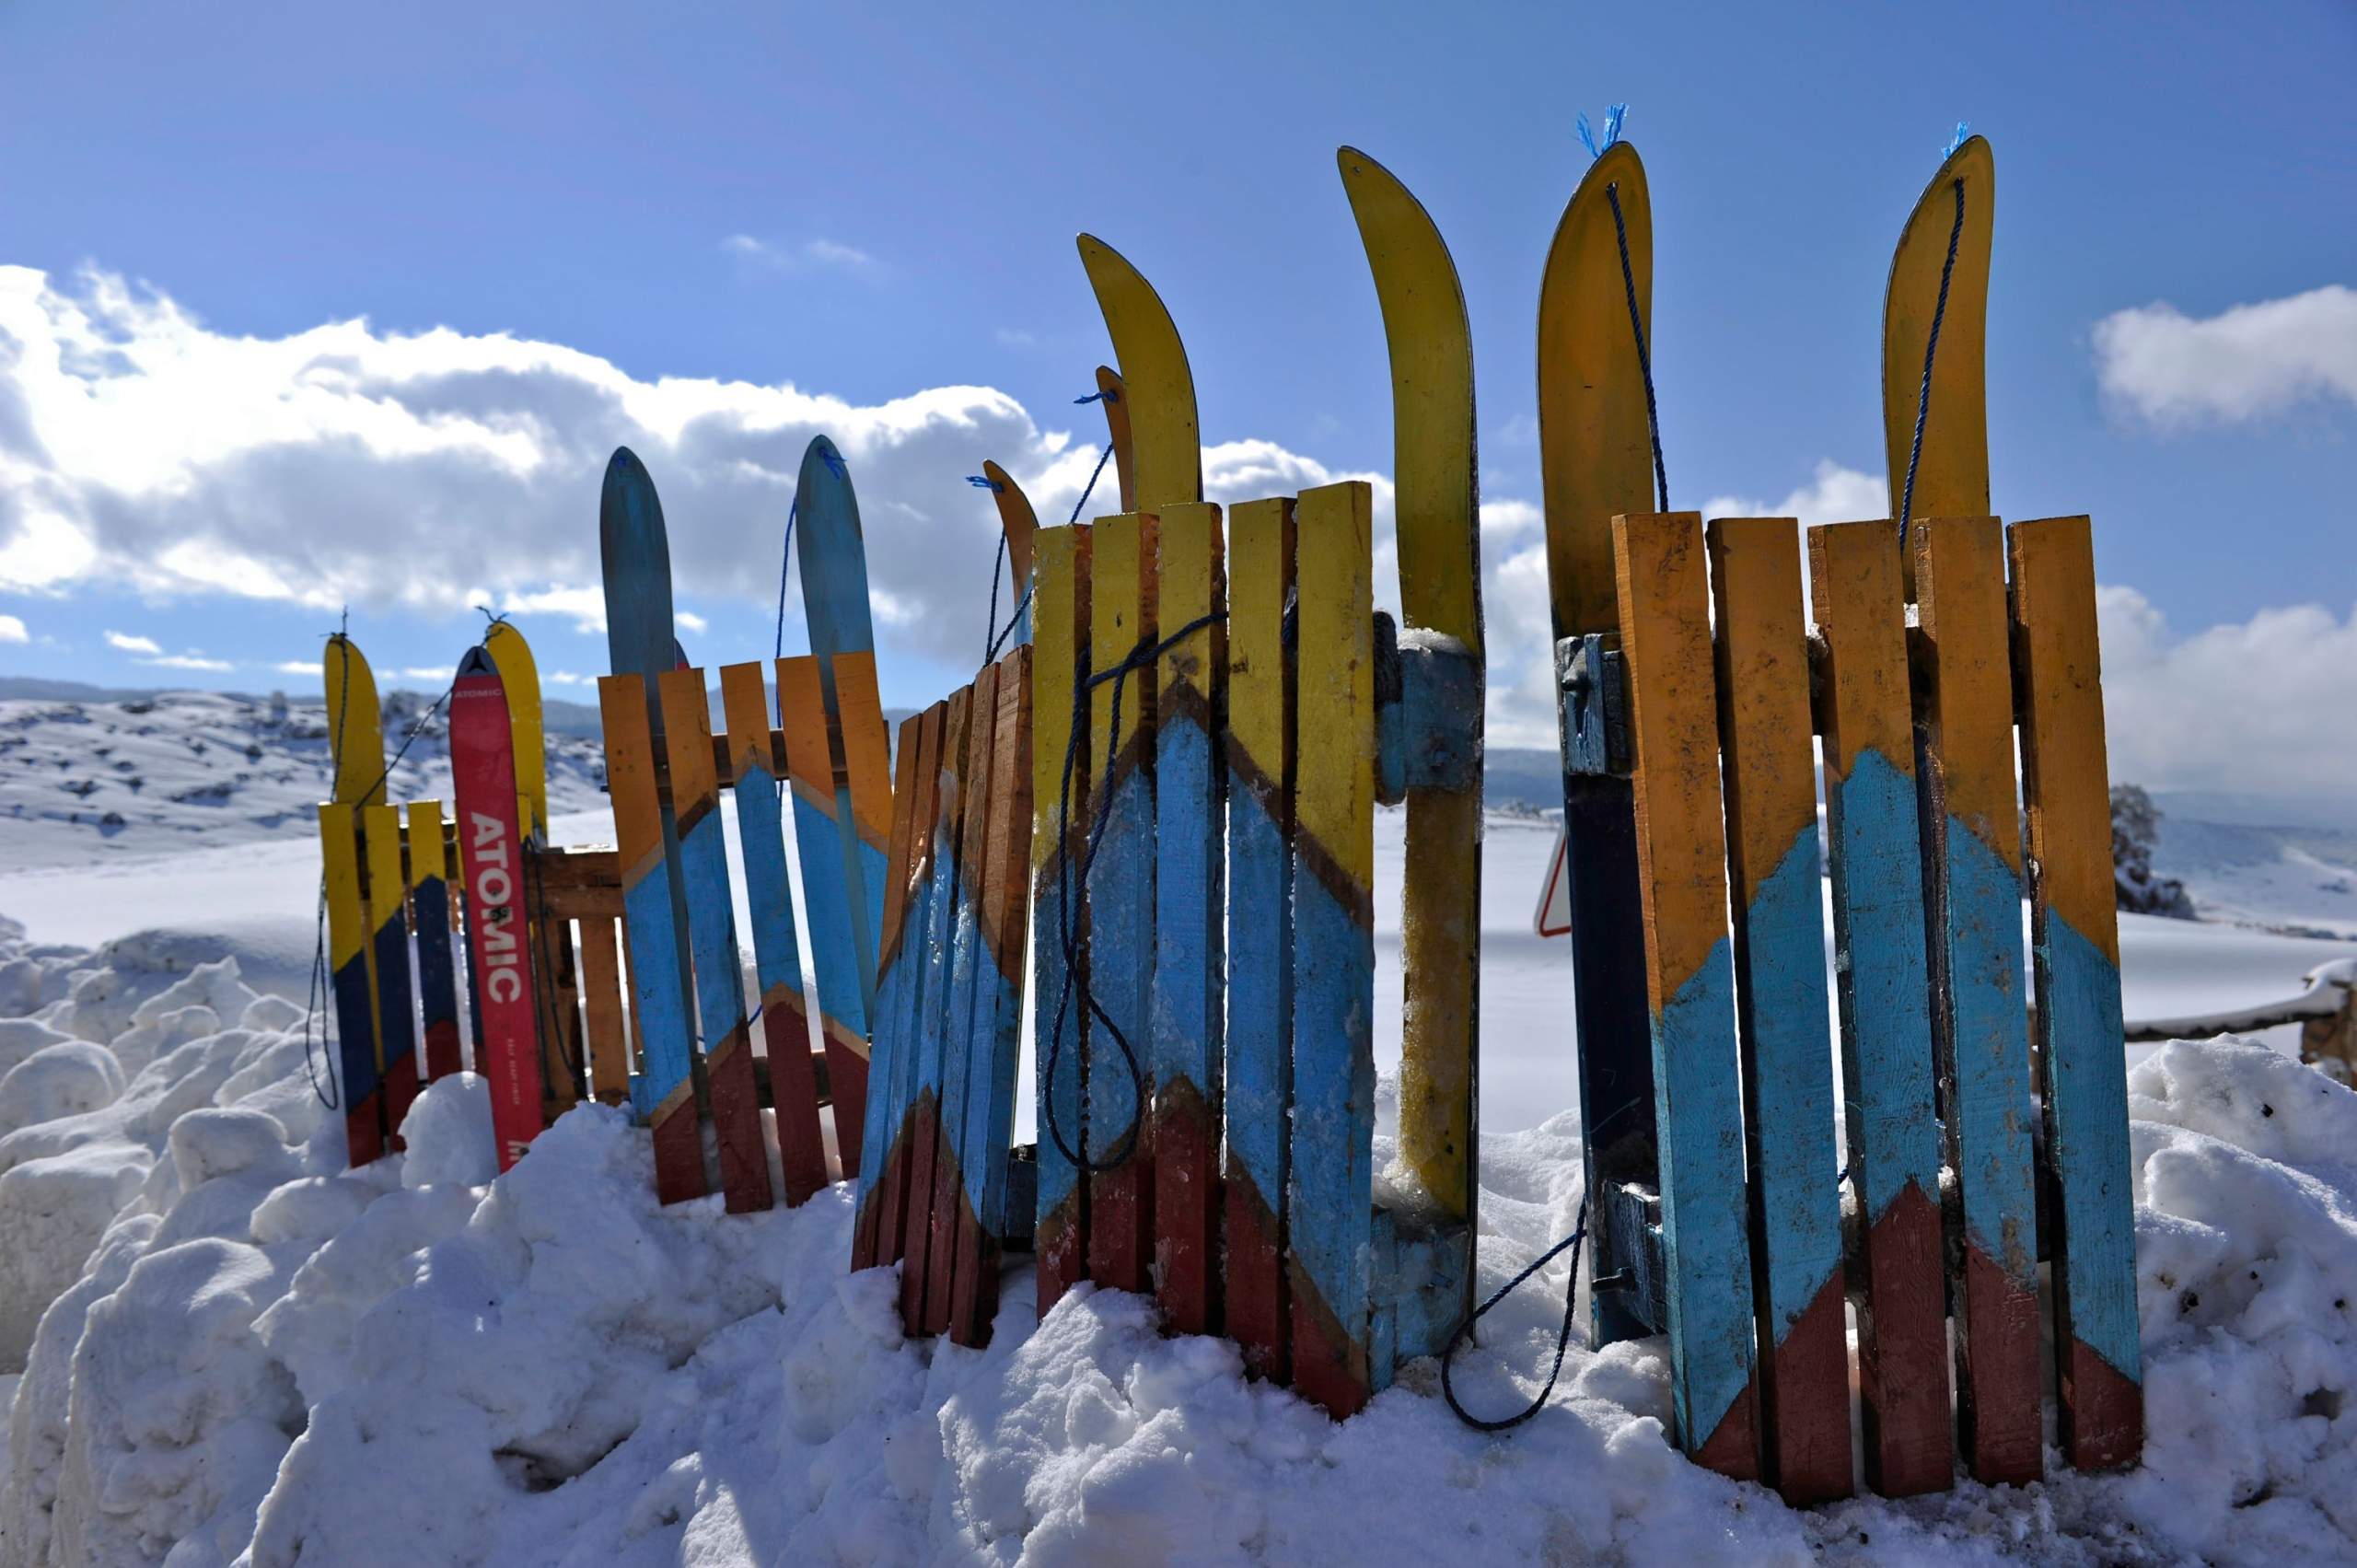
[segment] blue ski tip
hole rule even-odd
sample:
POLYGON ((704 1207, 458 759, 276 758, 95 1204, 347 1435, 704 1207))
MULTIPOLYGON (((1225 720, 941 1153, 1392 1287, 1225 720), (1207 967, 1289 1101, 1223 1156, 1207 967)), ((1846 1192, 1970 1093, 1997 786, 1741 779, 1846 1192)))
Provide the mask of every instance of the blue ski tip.
POLYGON ((484 675, 497 676, 497 667, 484 646, 478 645, 470 649, 459 663, 457 672, 459 678, 484 675))
POLYGON ((1953 134, 1941 156, 1943 163, 1953 157, 1969 138, 1968 122, 1959 121, 1956 124, 1953 134))

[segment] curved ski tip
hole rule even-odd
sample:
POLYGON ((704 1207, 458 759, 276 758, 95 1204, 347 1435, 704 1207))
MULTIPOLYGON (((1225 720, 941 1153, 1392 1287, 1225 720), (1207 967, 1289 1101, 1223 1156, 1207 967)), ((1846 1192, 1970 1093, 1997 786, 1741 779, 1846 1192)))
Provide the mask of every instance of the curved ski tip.
POLYGON ((1118 276, 1125 276, 1151 293, 1151 287, 1133 265, 1113 247, 1093 235, 1083 233, 1076 237, 1076 246, 1086 269, 1094 284, 1101 266, 1118 276))
POLYGON ((1972 182, 1993 178, 1993 150, 1986 138, 1976 134, 1968 136, 1948 154, 1925 188, 1925 198, 1958 178, 1972 182))
POLYGON ((642 473, 645 472, 644 465, 632 449, 625 446, 620 446, 615 448, 610 459, 609 469, 610 475, 616 474, 642 473))
POLYGON ((1634 183, 1640 190, 1647 189, 1644 168, 1632 143, 1624 138, 1605 148, 1590 166, 1574 194, 1574 203, 1592 190, 1599 192, 1608 186, 1634 183))
POLYGON ((1383 164, 1356 147, 1345 145, 1337 149, 1337 167, 1347 187, 1367 179, 1377 179, 1404 189, 1404 184, 1383 164))
POLYGON ((460 661, 456 674, 459 679, 488 675, 497 679, 497 668, 485 646, 478 645, 470 649, 460 661))

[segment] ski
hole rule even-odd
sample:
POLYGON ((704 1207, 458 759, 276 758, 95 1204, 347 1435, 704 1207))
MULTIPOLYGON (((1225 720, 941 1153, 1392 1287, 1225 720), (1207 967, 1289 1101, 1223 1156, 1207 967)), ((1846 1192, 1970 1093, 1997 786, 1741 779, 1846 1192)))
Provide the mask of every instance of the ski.
POLYGON ((382 719, 376 684, 366 660, 347 636, 338 633, 329 636, 323 658, 323 677, 331 746, 331 796, 320 811, 331 986, 338 1019, 338 1050, 350 1165, 369 1164, 386 1151, 386 1129, 380 1089, 377 958, 366 904, 361 808, 386 800, 382 719))
POLYGON ((624 447, 611 455, 600 497, 600 543, 611 675, 599 680, 599 700, 624 892, 624 940, 645 1071, 632 1081, 633 1109, 654 1128, 657 1191, 665 1203, 704 1195, 708 1187, 698 1125, 696 1069, 689 1048, 691 960, 679 841, 672 807, 658 786, 656 762, 666 742, 656 682, 663 672, 682 664, 675 633, 667 533, 654 482, 635 455, 624 447))
POLYGON ((1395 501, 1405 716, 1414 730, 1405 772, 1406 843, 1401 923, 1404 993, 1400 1095, 1400 1156, 1446 1220, 1464 1228, 1443 1247, 1457 1297, 1422 1318, 1407 1316, 1397 1325, 1399 1359, 1438 1353, 1472 1301, 1471 1239, 1477 1228, 1482 783, 1480 773, 1485 693, 1474 383, 1468 317, 1455 265, 1428 212, 1392 173, 1356 148, 1342 147, 1337 157, 1376 285, 1386 334, 1392 384, 1395 501))
MULTIPOLYGON (((531 923, 536 970, 547 993, 541 1004, 545 1115, 550 1122, 577 1102, 587 1084, 578 982, 568 922, 541 920, 535 910, 531 923)), ((483 644, 500 674, 509 704, 522 816, 519 825, 535 852, 549 847, 549 818, 542 696, 536 661, 525 635, 509 622, 494 621, 486 630, 483 644)))
POLYGON ((440 800, 412 801, 406 807, 409 888, 416 943, 419 994, 424 1051, 424 1079, 430 1082, 463 1070, 458 1012, 457 959, 453 936, 458 927, 457 900, 452 895, 447 842, 440 800))
POLYGON ((478 645, 462 660, 451 699, 450 745, 462 875, 468 900, 470 951, 480 998, 483 1032, 477 1040, 477 1062, 490 1084, 499 1167, 511 1168, 543 1126, 532 950, 526 916, 524 861, 528 849, 521 825, 512 722, 498 668, 487 650, 478 645))

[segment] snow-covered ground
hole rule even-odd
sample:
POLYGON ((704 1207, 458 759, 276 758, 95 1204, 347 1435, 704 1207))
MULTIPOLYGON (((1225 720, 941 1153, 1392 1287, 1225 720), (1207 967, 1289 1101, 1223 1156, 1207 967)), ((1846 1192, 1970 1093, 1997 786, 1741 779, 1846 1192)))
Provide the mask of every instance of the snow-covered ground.
MULTIPOLYGON (((1160 1338, 1147 1302, 1084 1288, 1035 1324, 1028 1265, 1011 1267, 993 1343, 981 1353, 901 1340, 888 1272, 847 1276, 849 1195, 839 1186, 795 1212, 727 1218, 711 1202, 656 1209, 645 1137, 609 1109, 576 1109, 493 1183, 486 1099, 471 1079, 432 1088, 410 1116, 410 1153, 346 1173, 339 1119, 320 1103, 296 1005, 310 957, 317 857, 299 824, 182 854, 1 854, 0 1198, 0 1373, 17 1376, 0 1482, 0 1563, 668 1563, 1610 1562, 2323 1562, 2357 1560, 2357 1097, 2266 1047, 2230 1041, 2140 1050, 2131 1075, 2151 1447, 2139 1471, 1892 1504, 1870 1498, 1804 1514, 1689 1466, 1666 1446, 1667 1375, 1659 1342, 1570 1351, 1553 1403, 1512 1435, 1482 1437, 1450 1417, 1428 1364, 1339 1427, 1283 1391, 1246 1382, 1224 1341, 1160 1338)), ((1579 1131, 1564 946, 1529 935, 1529 912, 1552 829, 1494 819, 1485 867, 1483 1276, 1495 1283, 1569 1229, 1579 1201, 1579 1131)), ((2292 994, 2305 969, 2351 947, 2218 925, 2124 921, 2131 1014, 2184 1013, 2292 994)), ((1496 1311, 1457 1388, 1476 1410, 1516 1406, 1545 1378, 1566 1285, 1559 1264, 1496 1311)), ((1386 1060, 1397 1051, 1396 897, 1381 949, 1386 1060)), ((1400 875, 1398 817, 1379 827, 1381 879, 1400 875)), ((605 836, 594 807, 560 819, 560 838, 605 836)))

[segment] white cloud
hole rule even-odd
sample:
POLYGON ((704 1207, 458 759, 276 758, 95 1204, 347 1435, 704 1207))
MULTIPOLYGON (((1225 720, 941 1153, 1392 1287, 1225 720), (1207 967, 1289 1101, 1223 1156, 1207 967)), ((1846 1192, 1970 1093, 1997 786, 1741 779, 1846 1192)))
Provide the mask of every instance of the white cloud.
POLYGON ((994 330, 993 336, 998 345, 1004 348, 1021 350, 1036 347, 1038 340, 1032 332, 1024 330, 1001 327, 994 330))
POLYGON ((853 246, 820 236, 797 243, 781 244, 742 233, 726 236, 720 244, 725 252, 750 264, 780 271, 793 271, 807 267, 829 268, 854 273, 871 271, 877 264, 873 255, 853 246))
POLYGON ((289 660, 275 663, 272 668, 278 673, 316 677, 322 677, 324 673, 323 662, 289 660))
POLYGON ((1773 505, 1760 500, 1729 495, 1713 497, 1704 503, 1701 514, 1705 517, 1794 517, 1804 526, 1887 517, 1893 511, 1885 477, 1852 470, 1828 458, 1818 460, 1809 482, 1794 489, 1773 505))
POLYGON ((13 615, 0 614, 0 644, 27 644, 29 640, 29 633, 24 621, 13 615))
POLYGON ((149 637, 110 630, 104 633, 104 639, 109 645, 120 651, 148 656, 160 656, 162 652, 160 645, 149 637))
POLYGON ((596 678, 566 670, 549 670, 540 672, 543 686, 587 686, 596 684, 596 678))
POLYGON ((176 669, 220 672, 233 668, 234 665, 228 661, 205 656, 199 651, 192 650, 186 653, 175 655, 165 655, 138 661, 147 666, 176 669))
POLYGON ((675 610, 674 620, 678 626, 692 633, 702 634, 709 631, 709 622, 703 616, 691 611, 675 610))
POLYGON ((2357 405, 2357 289, 2335 284, 2279 299, 2234 306, 2211 318, 2189 318, 2166 302, 2117 311, 2095 325, 2093 342, 2098 384, 2107 399, 2155 424, 2172 428, 2203 422, 2238 423, 2277 413, 2303 401, 2339 400, 2357 405))

